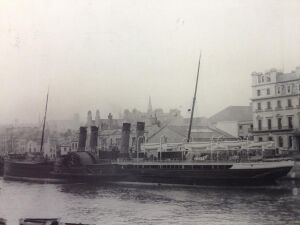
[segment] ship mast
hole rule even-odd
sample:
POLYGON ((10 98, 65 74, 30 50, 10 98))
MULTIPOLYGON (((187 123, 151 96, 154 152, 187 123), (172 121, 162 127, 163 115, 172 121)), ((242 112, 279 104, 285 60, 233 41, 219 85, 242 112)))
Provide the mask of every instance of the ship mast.
POLYGON ((48 88, 46 100, 45 112, 43 122, 42 136, 41 141, 40 151, 42 154, 43 150, 44 137, 45 125, 46 121, 47 109, 48 102, 49 88, 48 88))
POLYGON ((197 75, 195 89, 194 94, 192 107, 190 120, 188 133, 187 142, 190 142, 191 132, 192 125, 193 119, 194 110, 196 99, 198 84, 199 73, 200 69, 201 53, 200 51, 200 53, 198 65, 197 75))

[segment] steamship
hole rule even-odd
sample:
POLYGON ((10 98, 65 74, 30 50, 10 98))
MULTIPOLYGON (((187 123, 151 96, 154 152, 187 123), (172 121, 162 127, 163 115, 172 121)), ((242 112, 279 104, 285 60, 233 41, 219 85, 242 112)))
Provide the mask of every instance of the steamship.
MULTIPOLYGON (((182 184, 252 184, 256 185, 261 184, 271 183, 284 176, 290 171, 294 164, 292 160, 278 153, 275 147, 271 143, 225 142, 220 143, 190 142, 190 137, 193 119, 194 106, 195 106, 200 64, 199 58, 198 70, 187 140, 185 143, 162 144, 164 143, 154 144, 142 143, 144 139, 145 122, 137 122, 136 131, 136 152, 132 154, 129 150, 130 129, 131 124, 127 123, 123 123, 121 145, 120 152, 117 158, 104 159, 100 157, 98 158, 86 151, 70 153, 57 161, 52 173, 55 177, 70 180, 77 180, 91 182, 107 182, 115 181, 136 182, 159 183, 182 184)), ((86 128, 81 128, 80 133, 79 146, 84 150, 87 136, 86 128)), ((97 136, 97 129, 93 128, 92 137, 97 136)))
MULTIPOLYGON (((90 127, 91 131, 87 136, 87 127, 80 127, 79 144, 79 151, 75 152, 71 152, 61 157, 54 162, 48 162, 41 158, 39 160, 17 159, 6 159, 4 162, 4 178, 7 179, 47 181, 63 181, 104 182, 136 182, 159 183, 182 184, 252 184, 256 185, 261 184, 271 183, 284 176, 290 171, 294 164, 292 160, 278 153, 275 147, 271 143, 225 142, 220 143, 190 142, 190 137, 193 119, 200 65, 200 60, 199 58, 198 70, 189 126, 186 143, 162 143, 154 144, 144 143, 145 122, 137 122, 136 131, 135 152, 129 151, 129 144, 131 127, 131 123, 123 123, 120 153, 116 151, 116 155, 105 158, 103 152, 97 152, 97 148, 98 128, 94 126, 90 127), (89 143, 88 149, 86 143, 89 143)), ((47 98, 42 135, 41 150, 41 155, 43 152, 43 144, 48 98, 48 93, 47 98)))
MULTIPOLYGON (((292 160, 277 151, 272 142, 251 143, 239 141, 230 141, 217 143, 203 142, 175 143, 141 143, 140 152, 129 153, 130 123, 123 123, 122 134, 121 147, 119 155, 116 159, 100 159, 90 152, 84 151, 70 153, 56 162, 52 175, 57 178, 69 181, 97 182, 138 182, 155 183, 211 185, 224 184, 250 184, 254 185, 274 183, 278 179, 284 176, 290 171, 294 164, 292 160)), ((81 129, 80 136, 80 145, 84 146, 86 134, 84 129, 81 129)), ((138 121, 137 126, 137 133, 144 133, 144 123, 138 121)))

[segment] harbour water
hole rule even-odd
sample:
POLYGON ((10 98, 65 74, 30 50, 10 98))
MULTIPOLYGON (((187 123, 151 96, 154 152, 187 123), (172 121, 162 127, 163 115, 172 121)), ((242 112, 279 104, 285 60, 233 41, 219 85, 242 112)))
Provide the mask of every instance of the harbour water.
POLYGON ((215 225, 232 224, 236 225, 269 224, 300 224, 300 183, 283 182, 278 185, 263 187, 239 187, 175 186, 135 184, 88 185, 84 184, 41 184, 22 182, 5 181, 0 179, 0 217, 8 219, 8 224, 18 224, 18 218, 27 217, 60 217, 63 221, 102 224, 210 224, 215 225))

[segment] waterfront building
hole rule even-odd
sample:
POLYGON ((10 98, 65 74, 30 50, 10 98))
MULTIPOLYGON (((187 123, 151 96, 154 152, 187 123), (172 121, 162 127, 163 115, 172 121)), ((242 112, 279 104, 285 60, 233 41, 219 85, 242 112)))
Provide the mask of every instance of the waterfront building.
MULTIPOLYGON (((169 125, 167 124, 156 130, 152 130, 148 135, 147 140, 148 143, 160 143, 161 140, 164 140, 164 142, 173 143, 181 143, 186 141, 188 130, 188 126, 179 126, 169 125)), ((236 138, 230 134, 216 128, 207 126, 193 126, 191 130, 191 141, 198 142, 206 141, 227 140, 236 140, 236 138)))
POLYGON ((253 121, 253 133, 255 141, 275 141, 276 148, 283 149, 288 149, 291 151, 299 151, 300 147, 300 79, 300 67, 289 73, 284 73, 275 69, 271 69, 265 73, 252 72, 252 99, 253 121))
POLYGON ((252 116, 253 118, 252 111, 252 107, 250 106, 228 106, 228 107, 215 114, 209 118, 209 121, 211 125, 219 129, 228 133, 237 138, 245 139, 250 138, 249 130, 250 132, 253 126, 252 116))

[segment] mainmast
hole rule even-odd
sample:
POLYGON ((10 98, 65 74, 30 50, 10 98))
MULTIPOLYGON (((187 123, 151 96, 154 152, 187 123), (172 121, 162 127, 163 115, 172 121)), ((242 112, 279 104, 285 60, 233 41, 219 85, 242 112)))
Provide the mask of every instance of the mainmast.
POLYGON ((46 121, 47 109, 48 102, 49 88, 48 88, 46 100, 45 112, 43 122, 42 136, 41 141, 40 151, 42 154, 43 150, 44 137, 45 125, 46 121))
POLYGON ((198 84, 199 73, 200 69, 201 53, 200 51, 200 53, 198 65, 197 75, 195 89, 194 94, 192 107, 190 120, 188 133, 187 142, 190 142, 191 131, 193 119, 194 110, 196 99, 198 84))

